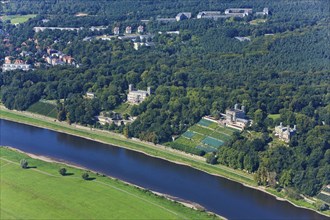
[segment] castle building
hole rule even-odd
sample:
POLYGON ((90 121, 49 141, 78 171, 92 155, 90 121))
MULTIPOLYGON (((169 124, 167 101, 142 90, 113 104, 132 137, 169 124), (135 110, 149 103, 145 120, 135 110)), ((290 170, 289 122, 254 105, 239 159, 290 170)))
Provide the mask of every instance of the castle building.
POLYGON ((130 103, 134 104, 138 104, 142 102, 150 95, 151 95, 151 88, 149 87, 148 86, 147 91, 143 90, 136 90, 132 84, 130 84, 129 87, 129 92, 127 96, 127 101, 130 103))
POLYGON ((221 114, 224 118, 224 124, 227 126, 232 127, 237 129, 242 130, 248 125, 249 120, 246 119, 245 108, 245 106, 241 106, 241 108, 239 108, 238 104, 235 104, 233 108, 226 109, 225 114, 221 114))
POLYGON ((282 125, 282 121, 280 124, 280 125, 275 127, 275 136, 276 136, 281 140, 285 141, 287 143, 289 142, 291 138, 296 132, 296 126, 295 124, 293 128, 290 128, 290 126, 286 126, 286 127, 282 125))

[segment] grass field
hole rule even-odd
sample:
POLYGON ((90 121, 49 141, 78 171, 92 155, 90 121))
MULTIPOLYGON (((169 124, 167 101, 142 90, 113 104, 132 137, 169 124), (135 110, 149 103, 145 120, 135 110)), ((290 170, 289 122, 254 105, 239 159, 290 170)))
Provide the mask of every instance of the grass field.
POLYGON ((280 118, 280 114, 270 114, 269 113, 268 118, 270 118, 274 120, 275 120, 280 118))
POLYGON ((231 136, 236 129, 221 126, 217 123, 202 118, 199 122, 192 126, 184 133, 177 139, 173 142, 169 143, 170 146, 190 153, 195 153, 200 154, 201 151, 208 152, 214 152, 226 142, 230 140, 231 136))
POLYGON ((115 108, 113 111, 117 113, 121 113, 122 115, 126 113, 126 114, 130 114, 130 111, 132 107, 133 106, 127 103, 122 103, 122 104, 115 108))
POLYGON ((205 212, 194 210, 161 197, 157 196, 150 192, 140 189, 117 180, 90 173, 90 176, 96 179, 86 181, 81 178, 81 174, 85 171, 55 163, 51 163, 29 158, 23 154, 1 147, 1 158, 0 162, 1 170, 1 219, 215 219, 216 217, 205 212), (36 168, 23 169, 18 165, 21 158, 26 158, 30 165, 36 168), (71 175, 61 176, 58 172, 60 167, 65 167, 71 175))
POLYGON ((33 18, 37 16, 36 14, 29 14, 27 15, 15 15, 5 16, 3 17, 3 21, 10 20, 11 24, 18 24, 23 23, 27 21, 29 20, 27 19, 33 18))
POLYGON ((30 106, 27 110, 29 112, 38 114, 54 118, 57 118, 57 113, 56 104, 54 104, 49 102, 45 102, 39 101, 30 106))
POLYGON ((264 23, 268 20, 266 19, 256 19, 249 22, 251 25, 257 25, 263 23, 264 23))

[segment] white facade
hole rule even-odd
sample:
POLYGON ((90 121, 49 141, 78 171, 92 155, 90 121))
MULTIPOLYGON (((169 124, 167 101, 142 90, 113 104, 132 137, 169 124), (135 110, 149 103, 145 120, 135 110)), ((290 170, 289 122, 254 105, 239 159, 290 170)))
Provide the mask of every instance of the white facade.
POLYGON ((30 70, 30 65, 28 64, 3 64, 2 69, 3 72, 7 71, 16 70, 21 70, 26 71, 30 70))
POLYGON ((127 101, 130 103, 137 104, 143 102, 151 93, 151 89, 152 88, 148 87, 147 91, 143 90, 135 90, 132 84, 130 84, 129 87, 129 92, 127 96, 127 101))
POLYGON ((138 26, 137 32, 139 33, 143 33, 144 32, 144 28, 141 24, 140 26, 138 26))
POLYGON ((131 34, 132 32, 132 28, 129 26, 127 26, 125 30, 126 35, 127 34, 131 34))
POLYGON ((114 35, 119 35, 119 27, 115 27, 113 31, 114 33, 114 35))

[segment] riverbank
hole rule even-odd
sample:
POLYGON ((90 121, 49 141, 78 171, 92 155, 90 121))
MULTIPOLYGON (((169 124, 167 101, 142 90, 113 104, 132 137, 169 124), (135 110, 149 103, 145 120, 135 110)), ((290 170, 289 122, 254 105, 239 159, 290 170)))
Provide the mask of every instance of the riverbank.
MULTIPOLYGON (((40 155, 38 155, 26 152, 23 151, 10 146, 2 146, 5 148, 21 154, 27 155, 29 157, 33 159, 39 160, 50 163, 55 163, 64 165, 70 167, 82 170, 86 170, 95 174, 96 176, 99 172, 98 171, 89 169, 89 168, 79 165, 73 164, 67 161, 60 161, 53 158, 48 157, 40 155)), ((182 199, 158 192, 150 190, 147 191, 149 191, 156 195, 161 196, 159 197, 164 197, 169 200, 177 202, 189 208, 190 208, 201 211, 207 211, 204 207, 196 203, 190 201, 182 200, 182 199)), ((118 180, 124 183, 131 186, 138 188, 142 190, 148 190, 144 188, 134 184, 127 182, 128 181, 118 180)), ((227 219, 223 217, 211 212, 208 213, 212 215, 216 215, 220 218, 225 219, 227 219)), ((109 178, 110 178, 117 181, 118 179, 108 175, 105 175, 109 178)))
POLYGON ((221 217, 214 214, 199 210, 195 204, 187 201, 178 201, 165 195, 147 190, 132 184, 85 169, 85 168, 54 160, 54 159, 37 155, 26 153, 13 148, 5 147, 1 147, 1 172, 2 176, 1 187, 2 191, 1 219, 8 217, 41 218, 53 217, 64 218, 107 218, 119 219, 117 218, 170 219, 217 219, 221 217), (23 158, 29 162, 30 169, 25 169, 20 168, 19 162, 23 158), (90 176, 90 181, 83 180, 80 174, 88 172, 90 176), (60 175, 58 170, 63 167, 68 170, 68 174, 64 176, 60 175), (44 208, 42 213, 38 213, 41 205, 44 208), (25 204, 23 209, 17 208, 25 204))
MULTIPOLYGON (((217 165, 216 166, 207 164, 202 160, 197 160, 190 156, 182 154, 177 155, 175 152, 164 149, 154 145, 141 142, 137 142, 133 140, 124 138, 117 134, 112 136, 112 134, 104 131, 100 132, 91 130, 85 127, 82 129, 71 126, 64 123, 57 122, 44 120, 41 118, 34 118, 24 112, 19 112, 0 109, 1 118, 7 117, 8 120, 16 121, 18 122, 46 128, 64 133, 67 133, 104 143, 126 148, 146 154, 155 157, 167 160, 179 164, 183 164, 216 176, 220 176, 241 183, 244 185, 257 190, 263 191, 275 197, 280 200, 284 200, 293 204, 297 207, 304 208, 316 211, 311 204, 300 200, 298 201, 290 201, 282 195, 278 193, 269 192, 267 188, 257 187, 253 180, 253 176, 245 173, 241 171, 233 170, 229 168, 217 165)), ((326 213, 318 213, 325 215, 326 213)))

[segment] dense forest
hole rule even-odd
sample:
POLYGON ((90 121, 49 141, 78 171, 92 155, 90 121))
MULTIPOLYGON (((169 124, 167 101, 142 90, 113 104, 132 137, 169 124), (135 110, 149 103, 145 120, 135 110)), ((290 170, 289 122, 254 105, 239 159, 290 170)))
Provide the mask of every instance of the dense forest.
POLYGON ((254 124, 241 134, 237 134, 216 153, 217 162, 238 169, 243 169, 254 173, 259 184, 290 188, 311 196, 316 195, 324 185, 330 184, 330 107, 329 84, 330 80, 329 7, 328 1, 285 1, 254 1, 250 0, 238 1, 150 1, 62 0, 12 0, 0 8, 1 13, 8 15, 19 14, 38 14, 35 18, 17 26, 4 21, 0 27, 0 64, 6 55, 17 57, 21 50, 34 52, 37 61, 43 60, 38 54, 50 47, 72 56, 80 63, 80 67, 64 66, 46 67, 27 72, 13 71, 0 74, 1 95, 2 103, 9 109, 25 110, 39 99, 58 100, 58 119, 96 126, 94 116, 103 111, 110 111, 125 102, 129 83, 140 89, 152 88, 153 94, 140 104, 132 107, 130 114, 138 118, 132 123, 118 129, 128 136, 156 143, 165 143, 172 140, 172 136, 181 134, 206 115, 214 115, 237 103, 246 106, 247 114, 254 124), (251 7, 255 11, 261 11, 266 6, 271 12, 267 17, 248 16, 243 18, 211 20, 207 19, 192 19, 169 23, 158 23, 156 17, 174 17, 178 12, 191 11, 194 18, 200 10, 224 10, 232 7, 251 7), (128 24, 135 28, 141 24, 145 26, 146 31, 154 35, 152 39, 156 46, 134 50, 132 41, 115 39, 108 41, 99 40, 83 41, 85 37, 112 33, 113 26, 119 26, 123 30, 128 24), (288 144, 273 144, 272 129, 281 122, 287 125, 297 125, 297 133, 288 144), (88 27, 102 25, 109 27, 104 30, 91 32, 87 28, 78 32, 53 30, 35 33, 32 28, 36 26, 88 27), (88 100, 83 97, 88 91, 95 92, 97 99, 88 100), (235 36, 248 36, 252 40, 241 42, 235 36), (162 34, 158 32, 180 31, 180 35, 162 34), (269 118, 269 114, 280 114, 278 119, 269 118), (78 17, 76 13, 85 13, 89 16, 78 17), (140 19, 149 19, 148 24, 142 23, 140 19), (256 18, 266 21, 255 24, 256 18), (41 21, 46 18, 50 20, 46 24, 41 21))

